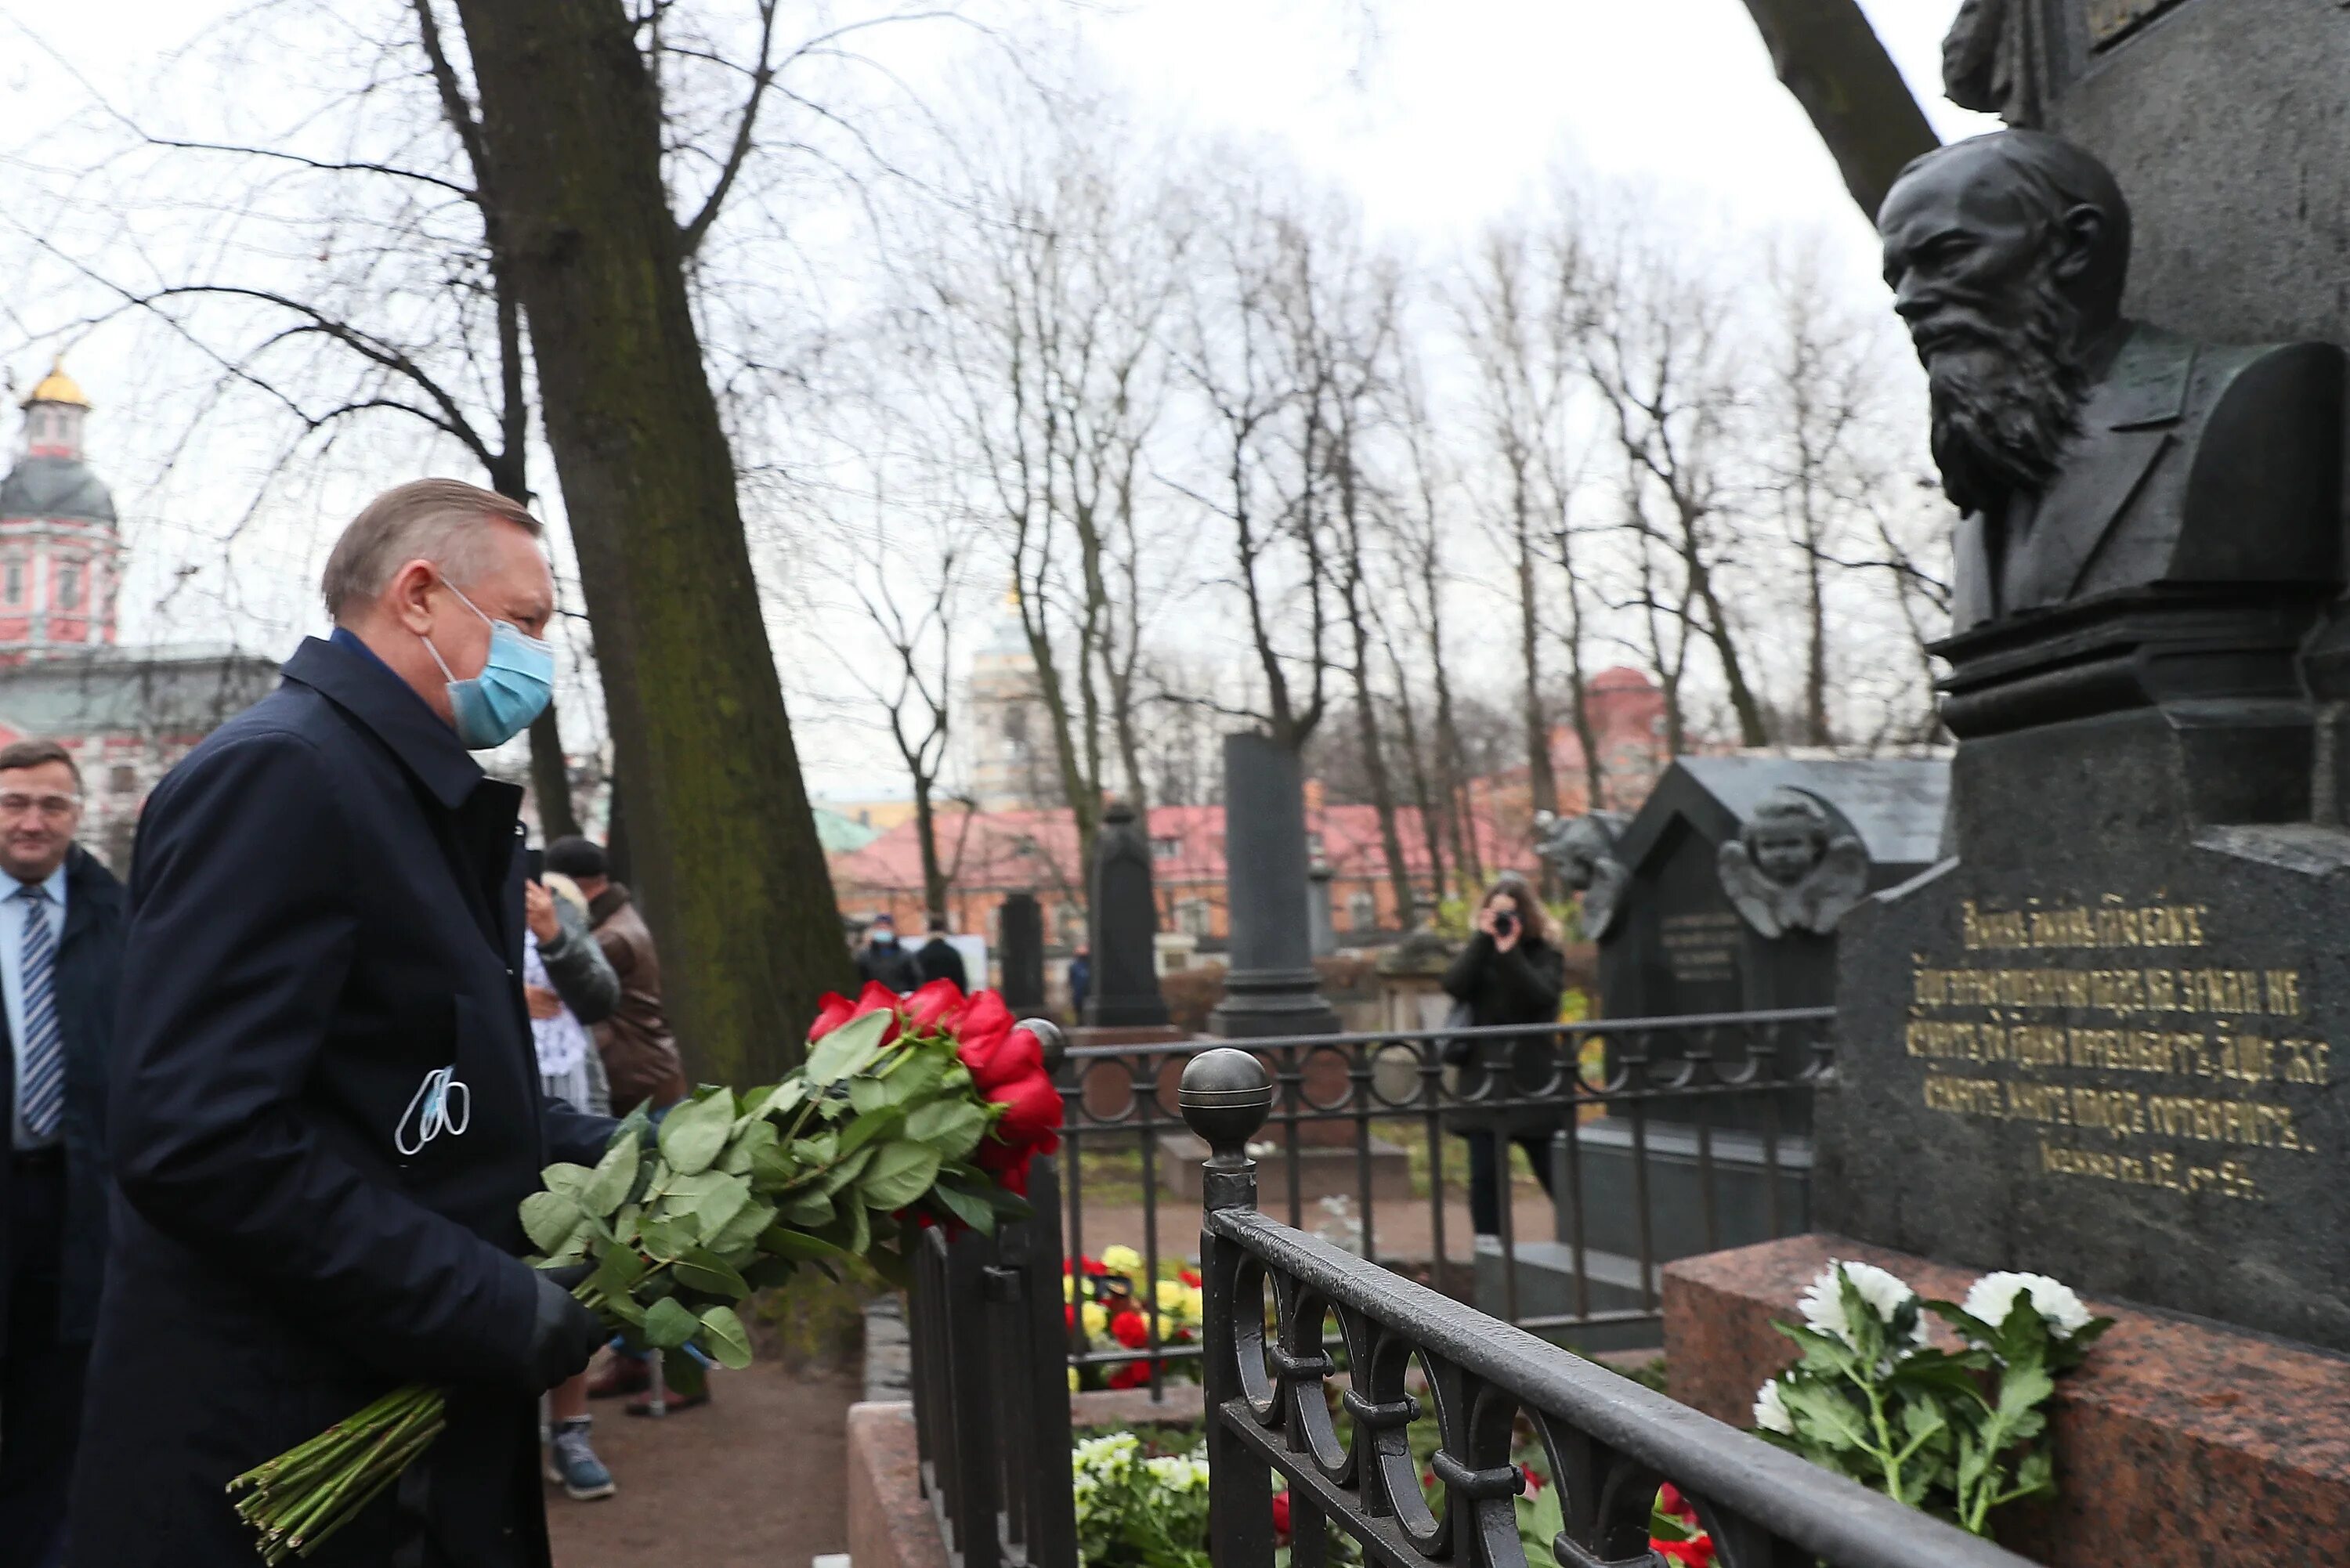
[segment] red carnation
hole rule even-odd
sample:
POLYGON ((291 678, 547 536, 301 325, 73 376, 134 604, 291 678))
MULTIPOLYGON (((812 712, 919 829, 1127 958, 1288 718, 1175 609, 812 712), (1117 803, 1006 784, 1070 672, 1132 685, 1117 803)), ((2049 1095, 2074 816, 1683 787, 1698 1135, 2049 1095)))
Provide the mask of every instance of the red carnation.
POLYGON ((1078 1319, 1078 1310, 1075 1302, 1065 1304, 1065 1320, 1066 1328, 1073 1332, 1077 1328, 1078 1319))
POLYGON ((856 1004, 845 996, 834 992, 827 992, 820 1000, 819 1011, 808 1033, 807 1041, 812 1044, 856 1014, 856 1004))
POLYGON ((1149 1344, 1149 1333, 1148 1324, 1139 1312, 1130 1309, 1113 1315, 1108 1321, 1108 1327, 1113 1337, 1128 1348, 1141 1349, 1149 1344))
POLYGON ((1106 1276, 1108 1272, 1106 1264, 1097 1258, 1087 1257, 1082 1260, 1082 1266, 1085 1272, 1091 1276, 1106 1276))
POLYGON ((1149 1372, 1146 1364, 1139 1360, 1127 1363, 1113 1370, 1106 1379, 1106 1386, 1114 1389, 1130 1389, 1146 1386, 1149 1380, 1149 1372))
POLYGON ((1285 1537, 1292 1533, 1291 1494, 1286 1489, 1274 1495, 1272 1501, 1272 1512, 1274 1528, 1277 1536, 1285 1537))
POLYGON ((941 978, 926 983, 904 999, 901 1008, 905 1029, 910 1033, 926 1033, 935 1030, 953 1033, 957 1016, 964 1006, 965 999, 960 987, 951 980, 941 978))
POLYGON ((1203 1278, 1199 1271, 1188 1267, 1179 1268, 1179 1277, 1182 1282, 1191 1287, 1198 1288, 1203 1286, 1203 1278))

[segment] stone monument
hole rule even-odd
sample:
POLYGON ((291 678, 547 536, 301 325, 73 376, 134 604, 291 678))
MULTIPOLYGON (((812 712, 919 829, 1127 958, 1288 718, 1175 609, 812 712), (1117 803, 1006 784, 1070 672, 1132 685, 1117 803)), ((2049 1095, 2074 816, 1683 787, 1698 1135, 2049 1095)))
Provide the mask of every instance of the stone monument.
POLYGON ((1156 965, 1157 906, 1153 889, 1152 851, 1149 833, 1130 804, 1114 801, 1107 808, 1096 841, 1090 908, 1092 982, 1082 1023, 1088 1026, 1122 1028, 1167 1026, 1170 1016, 1159 989, 1156 965))
POLYGON ((2344 153, 2350 14, 2247 0, 2007 0, 2004 12, 2005 82, 2042 81, 2042 114, 2095 145, 2010 130, 1929 154, 1897 181, 1879 216, 1888 279, 1929 377, 1934 451, 1960 521, 1944 714, 1957 736, 1944 857, 1929 872, 1867 898, 1840 927, 1838 1088, 1821 1099, 1815 1210, 1830 1233, 1678 1266, 1666 1289, 1674 1376, 1709 1409, 1775 1367, 1725 1351, 1772 1309, 1787 1273, 1859 1255, 1933 1282, 2000 1267, 2057 1274, 2120 1319, 2058 1399, 2059 1503, 2013 1538, 2051 1563, 2252 1567, 2338 1533, 2350 1495, 2350 1108, 2330 1054, 2350 1033, 2350 860, 2338 757, 2344 355, 2324 341, 2240 346, 2203 338, 2213 328, 2339 326, 2345 204, 2343 168, 2303 175, 2316 149, 2344 153), (2168 306, 2154 326, 2125 313, 2134 216, 2102 152, 2159 192, 2150 277, 2132 296, 2168 306), (2246 130, 2300 119, 2309 133, 2284 159, 2251 155, 2246 130), (2280 276, 2246 251, 2247 233, 2268 233, 2308 270, 2280 276))
MULTIPOLYGON (((1603 1017, 1659 1018, 1830 1005, 1834 1002, 1837 922, 1868 889, 1898 885, 1934 863, 1944 810, 1949 765, 1935 760, 1684 757, 1669 769, 1637 815, 1549 824, 1542 850, 1568 886, 1582 885, 1586 931, 1596 927, 1603 1017)), ((1586 1298, 1596 1308, 1639 1308, 1642 1193, 1652 1262, 1706 1251, 1710 1208, 1715 1245, 1736 1245, 1773 1235, 1771 1183, 1776 1179, 1779 1230, 1804 1229, 1810 1210, 1811 1093, 1798 1090, 1780 1096, 1774 1121, 1752 1096, 1707 1102, 1708 1138, 1701 1148, 1690 1101, 1646 1101, 1641 1128, 1621 1113, 1580 1124, 1575 1143, 1581 1181, 1557 1189, 1580 1192, 1586 1298)), ((1573 1215, 1561 1204, 1555 1241, 1519 1241, 1519 1301, 1534 1312, 1567 1311, 1576 1299, 1573 1215)), ((1777 1040, 1776 1073, 1791 1078, 1809 1067, 1814 1031, 1792 1030, 1777 1040)), ((1656 1079, 1674 1071, 1685 1039, 1662 1033, 1639 1041, 1656 1079)), ((1481 1303, 1501 1300, 1500 1251, 1492 1245, 1479 1258, 1481 1303)), ((1655 1329, 1586 1334, 1586 1349, 1655 1344, 1655 1329)), ((1627 1038, 1608 1034, 1608 1071, 1619 1071, 1627 1038)))
POLYGON ((1046 1002, 1042 910, 1032 891, 1016 891, 1007 895, 1000 905, 998 940, 1002 977, 1001 989, 1007 1005, 1018 1017, 1042 1012, 1046 1002))
POLYGON ((1225 998, 1211 1012, 1211 1033, 1226 1037, 1332 1033, 1338 1032, 1338 1016, 1320 994, 1313 961, 1313 929, 1308 907, 1309 851, 1304 815, 1301 762, 1297 753, 1253 732, 1225 737, 1225 853, 1230 941, 1225 998))

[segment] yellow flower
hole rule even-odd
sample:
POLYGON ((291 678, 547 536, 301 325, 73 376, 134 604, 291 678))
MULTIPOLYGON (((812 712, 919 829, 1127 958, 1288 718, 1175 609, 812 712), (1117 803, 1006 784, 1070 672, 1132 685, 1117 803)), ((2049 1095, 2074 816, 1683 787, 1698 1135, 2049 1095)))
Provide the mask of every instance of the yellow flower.
POLYGON ((1076 1301, 1077 1284, 1076 1278, 1072 1275, 1064 1273, 1064 1293, 1065 1303, 1076 1301))
POLYGON ((1191 1289, 1179 1280, 1161 1280, 1156 1283, 1155 1295, 1158 1307, 1160 1311, 1180 1317, 1188 1313, 1190 1306, 1191 1289))
POLYGON ((1076 1367, 1072 1366, 1067 1369, 1067 1382, 1069 1390, 1074 1393, 1081 1390, 1080 1375, 1076 1367))
POLYGON ((1144 1261, 1133 1248, 1120 1244, 1106 1249, 1100 1261, 1110 1272, 1133 1277, 1139 1274, 1144 1261))
POLYGON ((1107 1331, 1107 1314, 1100 1303, 1087 1301, 1080 1307, 1080 1322, 1086 1333, 1090 1336, 1099 1336, 1107 1331))
POLYGON ((1184 1309, 1186 1315, 1195 1322, 1204 1321, 1204 1292, 1201 1287, 1187 1287, 1187 1295, 1184 1309))

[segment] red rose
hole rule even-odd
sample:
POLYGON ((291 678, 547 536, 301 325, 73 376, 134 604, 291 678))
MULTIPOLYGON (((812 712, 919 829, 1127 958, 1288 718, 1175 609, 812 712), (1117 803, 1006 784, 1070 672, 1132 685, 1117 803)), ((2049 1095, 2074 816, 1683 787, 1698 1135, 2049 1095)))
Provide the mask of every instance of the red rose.
POLYGON ((995 1091, 1024 1076, 1045 1076, 1041 1045, 1034 1033, 1026 1029, 1015 1029, 1003 1035, 991 1051, 980 1058, 979 1065, 972 1069, 975 1085, 991 1098, 1002 1098, 995 1091))
POLYGON ((1140 1312, 1130 1309, 1114 1314, 1108 1321, 1108 1327, 1112 1336, 1128 1348, 1140 1349, 1146 1346, 1150 1339, 1149 1327, 1140 1312))
POLYGON ((882 1044, 887 1044, 894 1041, 899 1033, 896 1013, 899 999, 897 994, 880 982, 868 981, 856 1001, 852 1016, 859 1016, 877 1012, 885 1012, 892 1015, 882 1037, 882 1044))
POLYGON ((1277 1536, 1285 1537, 1292 1533, 1291 1494, 1286 1489, 1274 1495, 1272 1501, 1272 1511, 1274 1529, 1277 1536))
POLYGON ((1651 1548, 1655 1552, 1691 1568, 1711 1568, 1714 1559, 1714 1550, 1709 1536, 1700 1535, 1687 1541, 1670 1542, 1651 1538, 1651 1548))
POLYGON ((1519 1468, 1525 1480, 1525 1494, 1529 1496, 1538 1495, 1544 1484, 1540 1476, 1534 1470, 1530 1465, 1522 1463, 1519 1468))
POLYGON ((1129 1389, 1146 1386, 1150 1379, 1148 1366, 1140 1360, 1127 1363, 1113 1370, 1106 1379, 1106 1386, 1114 1389, 1129 1389))
POLYGON ((983 989, 970 996, 954 1027, 960 1057, 976 1080, 983 1083, 986 1068, 1012 1032, 1014 1021, 1000 992, 983 989))
POLYGON ((1670 1515, 1679 1516, 1688 1512, 1688 1506, 1682 1496, 1672 1483, 1667 1482, 1660 1486, 1656 1503, 1656 1511, 1670 1515))
POLYGON ((990 1099, 1006 1107, 994 1130, 996 1137, 1015 1148, 1026 1149, 1057 1142, 1057 1131, 1063 1121, 1063 1101, 1057 1089, 1040 1070, 1021 1077, 989 1094, 990 1099))
POLYGON ((819 1012, 808 1033, 807 1041, 812 1044, 856 1014, 856 1005, 849 999, 837 992, 827 992, 820 1000, 819 1012))
POLYGON ((965 999, 960 988, 950 979, 941 978, 926 983, 904 999, 901 1009, 906 1030, 910 1033, 927 1033, 934 1030, 953 1033, 956 1016, 963 1007, 965 999))
POLYGON ((1065 1320, 1066 1328, 1073 1332, 1076 1329, 1078 1322, 1078 1310, 1075 1302, 1065 1304, 1065 1320))

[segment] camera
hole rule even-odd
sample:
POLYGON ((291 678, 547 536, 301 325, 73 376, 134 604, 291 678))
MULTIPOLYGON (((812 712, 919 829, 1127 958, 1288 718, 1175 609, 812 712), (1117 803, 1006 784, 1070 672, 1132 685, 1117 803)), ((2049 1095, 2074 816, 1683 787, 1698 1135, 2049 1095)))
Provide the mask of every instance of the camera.
POLYGON ((1517 925, 1517 916, 1513 912, 1504 910, 1496 913, 1493 921, 1493 935, 1498 939, 1505 939, 1515 931, 1517 925))

